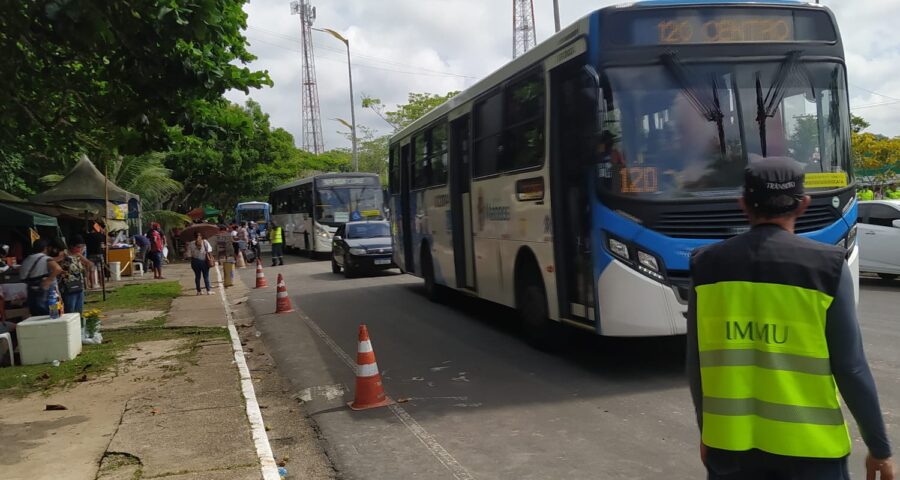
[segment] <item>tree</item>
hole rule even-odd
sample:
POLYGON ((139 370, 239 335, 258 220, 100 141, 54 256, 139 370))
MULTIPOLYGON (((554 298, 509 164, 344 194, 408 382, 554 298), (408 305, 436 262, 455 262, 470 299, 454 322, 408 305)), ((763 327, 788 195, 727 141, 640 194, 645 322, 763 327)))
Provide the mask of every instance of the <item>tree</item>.
POLYGON ((25 0, 5 2, 0 7, 0 72, 0 161, 9 162, 18 154, 29 164, 39 167, 26 171, 26 184, 47 173, 63 171, 80 152, 96 159, 146 151, 164 146, 167 126, 182 122, 196 100, 214 101, 228 89, 246 90, 272 84, 267 74, 240 66, 254 59, 240 30, 246 27, 245 0, 152 0, 82 1, 60 0, 25 0))
POLYGON ((870 124, 860 117, 852 116, 851 121, 852 130, 851 134, 852 148, 852 157, 857 176, 861 177, 864 183, 869 183, 876 187, 880 187, 895 182, 900 168, 900 137, 889 138, 885 136, 862 132, 870 124))
POLYGON ((458 91, 451 91, 444 95, 440 95, 427 93, 418 93, 410 92, 408 95, 408 103, 398 105, 396 110, 385 112, 383 104, 380 99, 366 96, 363 99, 362 107, 371 109, 383 119, 394 127, 395 131, 404 128, 436 107, 442 104, 460 92, 458 91))

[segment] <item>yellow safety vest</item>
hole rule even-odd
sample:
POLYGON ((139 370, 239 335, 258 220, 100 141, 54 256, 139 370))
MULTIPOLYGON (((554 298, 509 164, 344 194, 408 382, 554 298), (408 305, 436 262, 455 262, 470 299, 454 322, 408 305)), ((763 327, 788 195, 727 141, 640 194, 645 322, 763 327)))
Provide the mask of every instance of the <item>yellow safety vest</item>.
POLYGON ((702 440, 706 446, 731 451, 760 450, 782 456, 822 458, 842 458, 850 453, 851 443, 838 398, 836 385, 832 375, 825 331, 826 314, 834 295, 812 285, 832 285, 831 277, 839 274, 843 260, 840 252, 812 254, 783 237, 786 233, 764 238, 756 231, 758 237, 738 247, 718 252, 716 261, 699 262, 695 278, 697 330, 702 388, 702 440), (785 243, 780 256, 751 260, 748 246, 761 242, 785 243), (722 268, 721 261, 734 258, 734 273, 722 268), (778 282, 777 277, 802 280, 778 282), (810 264, 811 274, 803 268, 810 264))
POLYGON ((276 243, 278 244, 283 243, 283 231, 282 227, 274 227, 273 230, 273 236, 272 243, 276 243))

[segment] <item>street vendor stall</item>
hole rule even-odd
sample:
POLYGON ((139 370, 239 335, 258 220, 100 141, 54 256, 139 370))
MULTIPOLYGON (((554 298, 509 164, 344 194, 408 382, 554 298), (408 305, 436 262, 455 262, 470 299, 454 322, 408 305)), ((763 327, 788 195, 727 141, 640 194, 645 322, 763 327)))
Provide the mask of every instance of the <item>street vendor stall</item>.
POLYGON ((27 287, 19 278, 19 266, 25 251, 30 249, 33 241, 38 238, 52 238, 61 236, 57 220, 52 217, 0 202, 0 243, 10 245, 10 253, 16 252, 5 261, 10 268, 0 275, 0 317, 7 319, 14 319, 27 317, 28 311, 26 304, 27 296, 27 287))

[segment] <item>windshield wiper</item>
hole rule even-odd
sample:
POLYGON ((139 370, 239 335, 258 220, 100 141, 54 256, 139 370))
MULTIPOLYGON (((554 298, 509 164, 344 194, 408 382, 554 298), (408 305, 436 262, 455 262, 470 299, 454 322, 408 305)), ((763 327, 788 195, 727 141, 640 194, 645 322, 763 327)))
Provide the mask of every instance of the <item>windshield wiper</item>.
POLYGON ((772 84, 764 98, 763 96, 760 75, 757 71, 756 81, 757 121, 759 128, 761 152, 763 157, 767 157, 766 123, 768 118, 772 118, 775 114, 785 93, 785 86, 787 80, 796 67, 802 54, 802 51, 792 51, 788 55, 781 63, 772 84))
POLYGON ((727 152, 725 141, 724 124, 724 115, 721 110, 721 106, 718 94, 718 86, 714 74, 711 80, 712 94, 711 99, 700 93, 693 86, 699 82, 694 82, 675 52, 667 52, 660 57, 662 63, 669 71, 679 84, 682 91, 696 111, 702 115, 707 121, 716 123, 719 140, 720 152, 724 160, 727 152))

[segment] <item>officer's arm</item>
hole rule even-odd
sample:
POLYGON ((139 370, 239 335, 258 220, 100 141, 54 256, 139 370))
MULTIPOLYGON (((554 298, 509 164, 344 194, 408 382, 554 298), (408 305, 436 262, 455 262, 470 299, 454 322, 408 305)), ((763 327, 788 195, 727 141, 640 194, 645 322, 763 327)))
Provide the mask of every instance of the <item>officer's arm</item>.
POLYGON ((692 284, 690 289, 687 318, 687 339, 686 362, 686 371, 688 378, 698 426, 702 430, 702 400, 703 396, 702 392, 697 331, 696 302, 696 294, 692 284))
POLYGON ((890 445, 883 420, 876 387, 864 353, 860 330, 856 314, 853 281, 848 265, 844 264, 837 294, 827 313, 826 324, 826 333, 833 375, 844 401, 856 420, 864 441, 873 457, 883 459, 891 456, 890 445))

